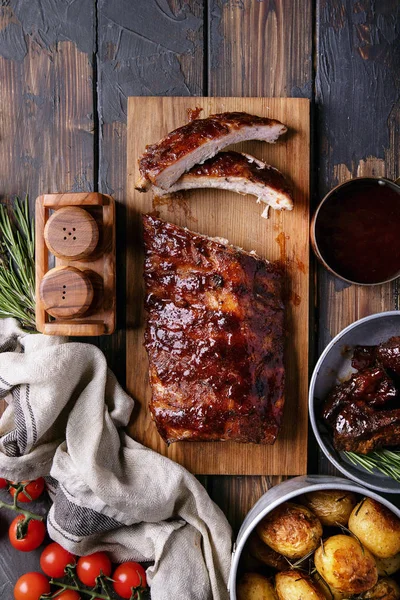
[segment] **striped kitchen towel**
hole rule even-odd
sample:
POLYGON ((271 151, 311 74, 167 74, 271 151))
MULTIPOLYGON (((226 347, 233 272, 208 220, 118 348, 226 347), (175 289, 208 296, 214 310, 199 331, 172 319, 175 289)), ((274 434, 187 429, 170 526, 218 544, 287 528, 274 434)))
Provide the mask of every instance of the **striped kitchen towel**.
POLYGON ((24 334, 13 319, 0 320, 0 397, 6 398, 8 405, 0 420, 0 475, 15 482, 45 476, 53 502, 47 524, 50 537, 75 554, 84 555, 100 550, 107 551, 115 563, 129 560, 154 562, 147 570, 152 600, 224 600, 228 597, 227 588, 231 549, 231 530, 223 513, 211 500, 202 485, 183 467, 137 443, 124 432, 124 427, 128 424, 134 402, 122 389, 107 366, 104 354, 95 346, 37 334, 24 334))

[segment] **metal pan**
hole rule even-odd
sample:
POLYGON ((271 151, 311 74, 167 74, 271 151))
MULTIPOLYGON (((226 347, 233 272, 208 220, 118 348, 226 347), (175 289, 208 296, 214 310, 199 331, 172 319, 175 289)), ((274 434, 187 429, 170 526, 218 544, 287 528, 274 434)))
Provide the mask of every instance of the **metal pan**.
POLYGON ((344 478, 336 477, 313 475, 307 475, 288 480, 272 488, 262 496, 246 516, 239 532, 232 556, 232 562, 228 586, 231 600, 237 600, 236 589, 236 581, 239 563, 243 549, 250 534, 260 521, 270 512, 282 503, 291 500, 301 494, 320 490, 337 489, 348 491, 375 499, 391 510, 394 514, 400 518, 400 509, 385 498, 375 493, 344 478))
POLYGON ((391 478, 379 472, 370 473, 361 467, 352 464, 342 452, 338 452, 333 446, 331 433, 318 418, 321 403, 336 384, 347 379, 353 371, 351 364, 352 348, 356 345, 375 345, 385 341, 394 336, 400 335, 400 311, 390 311, 372 315, 359 320, 350 325, 338 334, 328 345, 318 360, 311 379, 309 391, 309 415, 313 431, 319 445, 326 456, 335 467, 343 474, 360 484, 385 493, 400 493, 400 484, 391 478))

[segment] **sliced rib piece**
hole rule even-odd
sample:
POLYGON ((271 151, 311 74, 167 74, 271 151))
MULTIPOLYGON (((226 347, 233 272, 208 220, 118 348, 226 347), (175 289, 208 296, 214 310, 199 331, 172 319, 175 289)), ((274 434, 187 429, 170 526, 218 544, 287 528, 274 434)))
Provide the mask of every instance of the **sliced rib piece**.
POLYGON ((228 112, 210 116, 204 119, 196 119, 173 131, 156 144, 148 146, 139 161, 140 176, 136 184, 136 190, 145 191, 153 184, 165 190, 171 187, 179 178, 182 174, 188 171, 195 165, 203 162, 216 154, 228 145, 248 140, 258 140, 270 142, 275 142, 279 136, 286 132, 288 128, 279 121, 242 112, 228 112))
POLYGON ((278 210, 293 210, 293 204, 290 187, 280 171, 247 154, 231 151, 219 153, 201 165, 196 165, 187 173, 181 176, 177 182, 166 191, 154 186, 153 190, 156 196, 170 195, 181 190, 200 188, 214 188, 230 190, 242 194, 251 194, 257 197, 258 201, 266 204, 267 208, 262 215, 267 217, 267 210, 269 206, 278 210))
POLYGON ((284 335, 282 291, 283 276, 280 267, 242 250, 165 222, 151 216, 144 216, 145 270, 147 325, 145 335, 145 345, 149 356, 152 393, 150 408, 160 434, 167 443, 183 440, 229 440, 267 444, 274 443, 281 424, 284 401, 284 370, 283 355, 284 335))

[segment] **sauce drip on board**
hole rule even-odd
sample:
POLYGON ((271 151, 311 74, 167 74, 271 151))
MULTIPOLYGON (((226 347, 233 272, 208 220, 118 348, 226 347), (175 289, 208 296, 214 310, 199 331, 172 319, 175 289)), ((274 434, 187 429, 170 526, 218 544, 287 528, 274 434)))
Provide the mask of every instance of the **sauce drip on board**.
POLYGON ((315 234, 320 253, 326 262, 336 273, 349 280, 359 283, 377 283, 391 278, 400 272, 400 246, 399 242, 400 224, 400 193, 384 182, 378 180, 353 183, 340 189, 329 198, 320 209, 316 222, 315 234))

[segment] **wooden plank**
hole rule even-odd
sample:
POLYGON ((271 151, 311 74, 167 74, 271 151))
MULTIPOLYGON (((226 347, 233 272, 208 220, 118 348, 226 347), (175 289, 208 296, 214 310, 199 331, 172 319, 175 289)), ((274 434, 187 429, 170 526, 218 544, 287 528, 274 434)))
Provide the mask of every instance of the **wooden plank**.
POLYGON ((215 475, 208 478, 208 491, 213 500, 218 504, 225 514, 233 529, 234 538, 235 538, 241 526, 246 515, 263 494, 267 492, 271 487, 280 483, 286 477, 276 476, 244 476, 240 477, 230 476, 221 476, 215 475))
MULTIPOLYGON (((319 112, 318 129, 320 134, 318 139, 319 175, 319 194, 320 198, 335 185, 356 176, 384 176, 395 179, 400 173, 400 155, 398 151, 400 138, 400 107, 396 82, 398 74, 400 39, 400 6, 396 0, 379 3, 363 0, 356 2, 345 0, 317 0, 317 67, 316 78, 317 102, 324 108, 319 112)), ((353 321, 370 314, 398 308, 398 281, 375 287, 351 286, 342 282, 320 267, 318 271, 319 313, 319 348, 320 352, 337 333, 353 321)), ((320 470, 330 473, 334 471, 326 459, 321 458, 320 470)))
POLYGON ((203 41, 202 36, 203 14, 203 0, 171 0, 161 3, 154 0, 144 2, 97 0, 98 59, 97 80, 98 93, 99 155, 98 190, 110 194, 116 199, 118 268, 117 279, 117 331, 113 336, 99 339, 98 343, 105 354, 110 366, 122 384, 125 380, 125 292, 126 282, 125 275, 127 235, 126 229, 126 143, 127 97, 132 95, 179 95, 202 94, 203 74, 203 41))
POLYGON ((209 25, 209 38, 208 83, 209 94, 215 96, 312 97, 312 33, 313 21, 311 0, 267 0, 263 1, 251 0, 210 0, 208 9, 209 25))
MULTIPOLYGON (((245 1, 225 0, 209 0, 208 7, 209 38, 207 74, 209 94, 218 96, 243 95, 312 97, 312 45, 313 29, 312 0, 282 0, 258 2, 254 0, 245 1)), ((255 500, 268 489, 264 478, 254 477, 240 478, 230 477, 225 479, 222 487, 221 477, 216 485, 210 488, 210 493, 224 511, 229 511, 233 501, 238 519, 232 521, 234 528, 249 508, 247 497, 242 491, 244 486, 248 490, 256 489, 255 500)), ((314 442, 309 452, 309 463, 316 466, 317 451, 314 442)), ((271 478, 275 485, 281 478, 271 478)))
MULTIPOLYGON (((35 19, 34 11, 20 8, 16 14, 9 5, 0 8, 0 29, 2 33, 0 48, 0 71, 2 75, 0 90, 0 150, 2 157, 0 164, 1 195, 6 199, 15 194, 23 195, 29 193, 32 203, 40 193, 63 191, 90 191, 93 186, 93 121, 92 70, 90 57, 72 41, 63 41, 62 31, 69 25, 60 21, 66 17, 62 7, 51 14, 42 14, 38 11, 35 19), (45 34, 49 27, 52 33, 45 34), (58 43, 57 33, 61 37, 58 43)), ((93 15, 93 6, 90 0, 83 0, 80 9, 80 20, 92 23, 93 15)), ((82 45, 88 52, 93 48, 90 28, 82 45)), ((81 34, 78 26, 75 35, 81 34)))
MULTIPOLYGON (((0 13, 0 194, 2 201, 7 201, 12 195, 29 193, 32 207, 35 199, 41 193, 61 191, 89 191, 93 189, 93 92, 92 88, 93 16, 93 1, 89 0, 71 3, 32 0, 31 2, 1 2, 0 13)), ((10 546, 7 535, 2 535, 0 550, 0 597, 5 600, 13 599, 13 586, 20 575, 29 571, 39 571, 39 557, 41 549, 28 553, 20 553, 10 546)), ((9 524, 16 515, 11 511, 2 511, 2 532, 6 532, 9 524)), ((1 491, 2 499, 9 502, 7 491, 1 491)))
POLYGON ((182 464, 196 474, 300 474, 306 471, 307 415, 308 359, 308 270, 309 252, 308 245, 309 201, 309 102, 305 99, 217 98, 200 98, 195 101, 207 115, 219 112, 237 110, 276 118, 287 124, 290 134, 283 140, 273 145, 254 142, 244 144, 242 149, 281 169, 294 182, 294 212, 272 212, 269 221, 261 218, 262 209, 251 197, 215 190, 194 192, 181 201, 154 204, 152 193, 142 194, 134 189, 134 184, 137 174, 137 158, 144 150, 146 145, 158 139, 187 120, 187 109, 194 105, 188 98, 129 98, 128 131, 128 223, 134 240, 134 247, 128 257, 127 310, 129 330, 127 336, 127 388, 141 406, 131 431, 136 439, 182 464), (140 214, 155 209, 166 220, 210 236, 227 238, 233 244, 271 260, 280 260, 284 264, 287 278, 287 319, 290 341, 287 345, 286 371, 287 375, 286 420, 274 447, 255 445, 239 445, 232 443, 177 443, 167 447, 158 434, 147 407, 150 393, 146 355, 143 345, 143 301, 141 231, 140 214))

